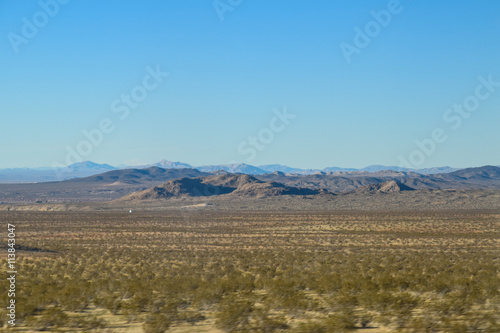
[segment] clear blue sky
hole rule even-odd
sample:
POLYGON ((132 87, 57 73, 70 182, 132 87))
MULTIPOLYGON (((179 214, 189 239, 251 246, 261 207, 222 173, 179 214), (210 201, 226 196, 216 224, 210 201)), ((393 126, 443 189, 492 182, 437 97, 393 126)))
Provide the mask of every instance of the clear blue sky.
POLYGON ((478 76, 500 82, 500 1, 459 1, 401 0, 397 6, 386 1, 352 1, 242 0, 220 0, 218 13, 211 0, 115 1, 76 0, 46 9, 54 16, 47 15, 37 1, 0 0, 0 113, 0 168, 47 166, 66 161, 69 149, 81 148, 81 159, 114 165, 150 163, 164 159, 187 162, 193 165, 243 162, 255 165, 276 163, 305 168, 321 168, 329 166, 362 167, 371 164, 399 165, 401 156, 407 160, 418 147, 414 140, 431 140, 433 130, 441 127, 447 139, 412 155, 419 167, 500 165, 500 86, 479 87, 478 76), (125 104, 120 99, 123 94, 140 93, 148 67, 169 73, 155 89, 153 78, 147 81, 151 90, 123 120, 125 104), (347 62, 340 45, 356 47, 356 27, 372 36, 368 45, 360 44, 347 62), (101 139, 97 134, 89 149, 82 131, 96 129, 102 120, 111 121, 101 139), (467 118, 455 112, 445 115, 448 109, 465 101, 471 103, 467 118), (285 124, 274 119, 273 109, 281 110, 297 116, 285 124), (391 13, 390 22, 376 23, 370 11, 391 13), (257 138, 257 146, 249 140, 249 135, 257 138), (482 99, 474 97, 478 88, 482 99))

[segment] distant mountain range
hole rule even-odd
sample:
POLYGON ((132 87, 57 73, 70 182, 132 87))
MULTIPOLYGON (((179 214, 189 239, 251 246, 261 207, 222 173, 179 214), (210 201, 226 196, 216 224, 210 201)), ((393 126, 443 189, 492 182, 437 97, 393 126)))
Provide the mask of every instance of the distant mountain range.
MULTIPOLYGON (((122 183, 113 176, 120 172, 123 180, 133 175, 144 174, 141 179, 137 178, 135 184, 139 184, 142 179, 148 183, 166 177, 173 177, 165 183, 134 192, 119 199, 121 201, 162 200, 174 198, 201 197, 221 196, 225 198, 258 198, 282 196, 307 196, 324 195, 333 196, 339 193, 374 194, 421 190, 443 190, 500 189, 500 167, 490 166, 464 169, 451 172, 429 175, 420 174, 413 172, 385 170, 373 172, 364 171, 332 173, 320 172, 306 175, 294 174, 286 174, 280 171, 252 176, 247 174, 222 172, 215 170, 209 173, 200 171, 196 169, 162 169, 154 166, 144 170, 138 169, 115 171, 111 171, 104 174, 80 179, 82 182, 91 183, 98 177, 103 180, 108 178, 108 182, 115 180, 114 185, 122 183), (186 176, 180 178, 181 173, 186 176)), ((69 180, 74 183, 79 180, 69 180)))
POLYGON ((79 178, 62 181, 64 183, 78 183, 95 184, 126 185, 146 184, 152 182, 166 181, 168 180, 186 177, 191 178, 211 175, 195 169, 185 168, 178 168, 166 169, 154 166, 143 169, 123 169, 110 171, 100 174, 79 178))
POLYGON ((399 186, 404 190, 413 189, 431 189, 435 190, 450 189, 462 190, 471 189, 500 189, 500 167, 492 166, 484 166, 484 167, 461 169, 453 172, 433 174, 420 174, 415 172, 384 170, 376 172, 357 171, 353 172, 323 173, 304 175, 291 175, 278 172, 260 175, 257 177, 261 180, 279 182, 289 186, 316 189, 321 188, 331 192, 342 192, 353 191, 361 187, 370 185, 379 184, 389 181, 396 181, 399 186), (406 186, 402 188, 400 184, 406 186))
POLYGON ((0 169, 0 183, 22 183, 45 182, 55 181, 89 176, 117 169, 116 167, 106 164, 100 164, 89 161, 76 163, 64 168, 51 168, 47 167, 39 168, 18 168, 0 169))
POLYGON ((394 192, 446 190, 500 190, 500 167, 491 166, 463 169, 447 173, 431 174, 427 175, 409 171, 399 171, 385 170, 374 172, 363 171, 319 172, 311 174, 294 174, 278 171, 256 175, 249 175, 218 170, 210 173, 191 168, 174 168, 166 169, 153 166, 143 169, 119 169, 85 177, 51 182, 0 184, 0 203, 69 202, 109 201, 121 198, 135 200, 183 198, 201 196, 222 196, 222 199, 241 197, 265 197, 299 195, 305 196, 316 195, 323 196, 350 193, 365 195, 394 192))
POLYGON ((303 169, 277 164, 254 166, 243 163, 198 166, 194 167, 186 163, 163 160, 153 164, 138 166, 125 166, 115 167, 108 164, 100 164, 89 161, 86 161, 73 164, 65 168, 57 168, 55 169, 46 167, 38 168, 20 168, 0 169, 0 183, 22 183, 45 182, 64 180, 90 176, 113 170, 128 169, 145 169, 151 167, 157 167, 165 169, 181 169, 185 168, 194 169, 204 172, 211 172, 224 171, 230 173, 239 173, 253 175, 260 175, 278 172, 286 174, 306 175, 339 173, 354 172, 368 172, 373 173, 386 170, 392 171, 409 172, 414 172, 419 174, 426 175, 455 172, 460 169, 450 167, 449 166, 419 169, 408 169, 395 166, 371 165, 361 169, 351 168, 329 167, 322 169, 303 169))

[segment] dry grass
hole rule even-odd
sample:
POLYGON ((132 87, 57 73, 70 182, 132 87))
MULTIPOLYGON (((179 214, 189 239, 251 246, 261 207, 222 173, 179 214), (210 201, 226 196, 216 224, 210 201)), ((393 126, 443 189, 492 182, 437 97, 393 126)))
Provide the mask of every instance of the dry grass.
POLYGON ((473 210, 404 212, 260 211, 219 211, 186 208, 128 213, 111 211, 37 212, 0 212, 1 220, 17 225, 17 241, 25 250, 19 252, 18 330, 31 332, 35 327, 70 332, 88 330, 107 332, 142 332, 146 321, 151 332, 162 331, 159 322, 169 326, 168 332, 341 332, 356 328, 359 332, 494 332, 498 327, 499 299, 499 268, 500 212, 473 210))

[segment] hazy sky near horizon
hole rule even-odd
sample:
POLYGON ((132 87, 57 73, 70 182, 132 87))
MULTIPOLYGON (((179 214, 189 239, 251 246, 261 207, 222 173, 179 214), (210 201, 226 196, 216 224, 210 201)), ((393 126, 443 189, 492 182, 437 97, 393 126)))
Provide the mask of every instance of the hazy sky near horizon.
POLYGON ((242 162, 255 165, 279 163, 301 168, 362 167, 372 164, 400 165, 405 161, 415 167, 500 165, 500 1, 332 1, 262 0, 68 1, 63 5, 55 0, 28 1, 0 0, 0 113, 0 168, 50 166, 85 160, 102 163, 138 165, 163 160, 182 161, 194 165, 242 162))

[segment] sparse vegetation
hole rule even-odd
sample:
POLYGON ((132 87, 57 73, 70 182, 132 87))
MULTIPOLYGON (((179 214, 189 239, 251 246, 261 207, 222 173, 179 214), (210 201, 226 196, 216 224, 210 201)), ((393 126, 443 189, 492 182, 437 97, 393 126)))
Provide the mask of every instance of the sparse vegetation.
MULTIPOLYGON (((117 333, 130 326, 145 332, 201 332, 211 328, 215 332, 364 332, 500 332, 499 256, 500 214, 486 211, 460 211, 408 213, 330 212, 219 212, 182 214, 178 211, 128 214, 113 212, 0 212, 1 219, 15 224, 18 228, 17 239, 23 251, 19 252, 16 307, 19 326, 37 330, 74 332, 104 329, 117 333)), ((2 298, 6 297, 7 280, 0 280, 2 298)))

